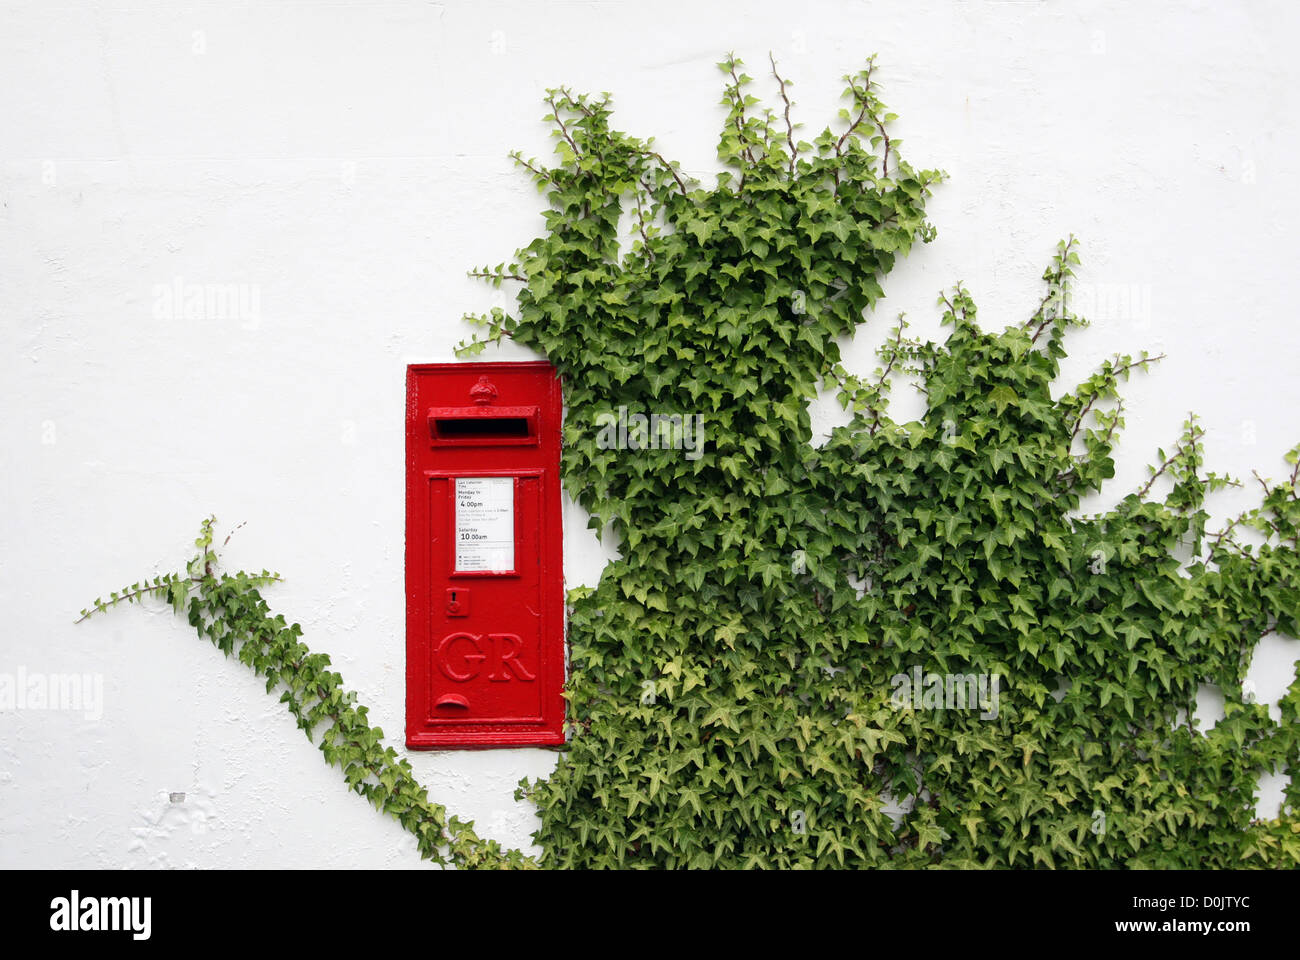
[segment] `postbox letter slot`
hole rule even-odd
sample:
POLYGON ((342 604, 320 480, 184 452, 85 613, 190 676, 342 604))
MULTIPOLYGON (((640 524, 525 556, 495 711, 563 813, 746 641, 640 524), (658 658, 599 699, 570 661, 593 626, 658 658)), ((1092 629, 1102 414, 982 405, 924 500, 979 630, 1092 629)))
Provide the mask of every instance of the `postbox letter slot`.
POLYGON ((436 446, 494 446, 537 445, 539 441, 539 408, 535 406, 456 406, 428 408, 427 417, 432 442, 436 446))
POLYGON ((529 436, 529 421, 525 418, 513 418, 437 418, 436 423, 436 430, 440 438, 453 439, 523 438, 529 436))
POLYGON ((435 706, 439 708, 448 707, 462 709, 468 709, 469 705, 468 701, 465 697, 455 694, 445 694, 438 699, 435 706))

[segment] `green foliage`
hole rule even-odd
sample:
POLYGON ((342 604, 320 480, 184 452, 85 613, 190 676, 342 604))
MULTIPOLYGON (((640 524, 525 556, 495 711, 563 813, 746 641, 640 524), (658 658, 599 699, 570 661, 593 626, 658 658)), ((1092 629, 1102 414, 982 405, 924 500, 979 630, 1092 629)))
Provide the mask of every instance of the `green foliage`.
POLYGON ((383 730, 368 723, 366 706, 357 705, 355 692, 344 689, 341 675, 328 669, 331 662, 326 654, 312 653, 302 641, 300 624, 287 624, 282 616, 272 616, 258 589, 281 578, 276 574, 218 573, 218 558, 212 547, 214 518, 204 520, 194 546, 200 549, 182 574, 168 574, 112 593, 108 602, 98 598, 89 610, 82 610, 82 619, 123 602, 138 602, 148 595, 164 599, 194 627, 200 637, 208 639, 228 657, 232 655, 266 680, 266 692, 281 691, 280 698, 310 741, 319 728, 319 747, 327 763, 340 769, 349 788, 398 822, 416 838, 421 857, 463 868, 536 866, 516 850, 503 850, 495 841, 479 839, 470 824, 447 814, 444 807, 429 800, 426 789, 415 780, 410 763, 382 744, 383 730))
POLYGON ((950 331, 942 345, 907 338, 901 318, 880 350, 881 368, 865 379, 842 368, 837 339, 853 334, 897 256, 934 236, 923 206, 940 172, 915 170, 900 157, 869 64, 847 80, 841 130, 798 141, 785 80, 775 74, 782 110, 762 109, 738 60, 728 57, 719 157, 728 168, 711 191, 692 185, 652 145, 611 129, 609 99, 548 92, 560 163, 550 168, 518 156, 547 198, 547 232, 483 277, 522 281, 516 311, 474 318, 487 329, 464 354, 507 336, 548 356, 565 381, 564 481, 599 530, 609 524, 623 547, 596 587, 571 593, 570 743, 552 777, 520 786, 540 809, 543 864, 550 867, 1043 866, 1209 867, 1300 863, 1300 820, 1253 821, 1257 774, 1296 765, 1300 681, 1281 700, 1282 724, 1242 695, 1242 679, 1260 635, 1300 630, 1297 477, 1263 485, 1264 502, 1224 531, 1206 533, 1205 495, 1231 481, 1203 471, 1200 429, 1194 419, 1144 487, 1101 516, 1070 516, 1113 473, 1121 381, 1156 358, 1119 356, 1058 400, 1051 397, 1068 329, 1085 322, 1068 309, 1075 242, 1064 242, 1045 275, 1049 291, 1029 321, 994 334, 979 328, 970 295, 960 287, 940 301, 950 331), (610 449, 598 442, 600 417, 623 405, 630 411, 703 415, 708 443, 698 460, 671 449, 610 449), (1000 677, 997 714, 898 701, 895 678, 918 668, 926 674, 1000 677), (835 391, 853 421, 814 448, 807 406, 820 385, 835 391), (900 372, 920 378, 928 408, 920 421, 898 424, 889 417, 888 386, 900 372), (1226 719, 1203 733, 1190 720, 1199 684, 1217 684, 1227 696, 1226 719), (630 244, 619 246, 618 225, 625 209, 633 214, 630 244), (1235 527, 1259 530, 1263 545, 1240 544, 1235 527))

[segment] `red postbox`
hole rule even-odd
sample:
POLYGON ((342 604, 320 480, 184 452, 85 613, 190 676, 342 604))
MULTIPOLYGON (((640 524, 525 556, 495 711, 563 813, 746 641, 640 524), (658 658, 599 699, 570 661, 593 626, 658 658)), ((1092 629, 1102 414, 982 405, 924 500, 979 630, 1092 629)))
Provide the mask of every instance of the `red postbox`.
POLYGON ((560 386, 553 367, 543 361, 409 365, 406 402, 407 470, 406 588, 407 592, 407 746, 415 748, 464 748, 556 744, 564 742, 562 689, 565 674, 559 458, 561 406, 560 386))

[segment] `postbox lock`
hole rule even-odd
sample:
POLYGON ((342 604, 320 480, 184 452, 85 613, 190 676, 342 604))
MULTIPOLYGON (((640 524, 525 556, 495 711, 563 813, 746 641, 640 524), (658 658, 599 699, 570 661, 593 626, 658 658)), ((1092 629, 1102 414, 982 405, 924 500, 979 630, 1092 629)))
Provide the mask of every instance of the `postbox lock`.
POLYGON ((469 615, 469 589, 462 587, 454 587, 446 589, 446 612, 449 617, 465 617, 469 615))

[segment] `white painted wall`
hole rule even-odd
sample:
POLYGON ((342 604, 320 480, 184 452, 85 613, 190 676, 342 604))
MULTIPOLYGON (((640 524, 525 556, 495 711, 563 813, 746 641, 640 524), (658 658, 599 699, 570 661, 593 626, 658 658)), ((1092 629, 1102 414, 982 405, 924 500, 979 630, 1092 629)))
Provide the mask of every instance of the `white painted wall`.
MULTIPOLYGON (((403 714, 403 375, 406 362, 452 359, 462 313, 506 301, 463 276, 470 265, 503 260, 540 231, 539 196, 505 154, 550 154, 540 97, 546 85, 615 93, 622 129, 650 136, 696 175, 713 172, 721 87, 714 62, 733 48, 761 75, 769 48, 796 84, 797 112, 814 132, 834 115, 841 76, 876 50, 910 160, 950 172, 930 207, 940 238, 900 266, 885 285, 889 298, 850 353, 859 369, 897 310, 936 334, 935 293, 958 279, 972 287, 986 324, 1025 318, 1056 240, 1074 230, 1083 239, 1086 284, 1137 286, 1145 310, 1112 312, 1075 337, 1069 370, 1080 377, 1110 352, 1146 347, 1170 359, 1128 387, 1131 416, 1113 499, 1140 483, 1156 446, 1172 442, 1189 407, 1203 414, 1215 469, 1280 475, 1282 453, 1299 439, 1293 231, 1300 220, 1300 64, 1293 55, 1300 13, 1290 2, 681 3, 555 2, 63 2, 8 0, 0 10, 0 504, 0 672, 102 674, 103 717, 26 710, 0 714, 0 866, 416 866, 414 842, 351 793, 245 668, 220 659, 167 610, 130 608, 74 628, 71 620, 91 598, 145 575, 179 568, 200 517, 213 510, 224 526, 247 521, 225 552, 231 567, 277 568, 288 580, 267 595, 338 667, 398 746, 403 714), (158 317, 156 288, 182 284, 239 284, 256 309, 239 318, 158 317)), ((535 819, 511 798, 516 780, 551 769, 552 752, 512 750, 411 756, 433 795, 505 843, 526 844, 535 819)), ((596 581, 604 556, 571 509, 565 559, 570 584, 596 581)), ((1290 681, 1297 642, 1272 639, 1253 671, 1263 699, 1275 699, 1290 681)), ((1221 496, 1215 513, 1226 517, 1255 498, 1250 492, 1221 496)))

